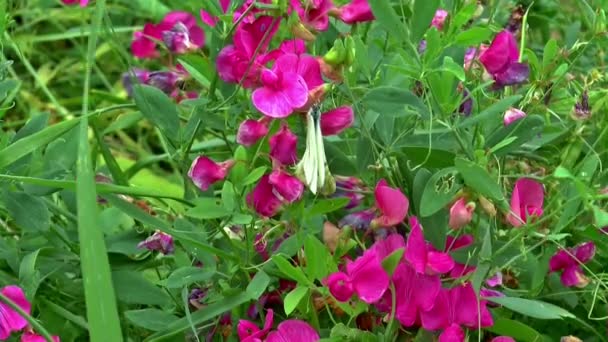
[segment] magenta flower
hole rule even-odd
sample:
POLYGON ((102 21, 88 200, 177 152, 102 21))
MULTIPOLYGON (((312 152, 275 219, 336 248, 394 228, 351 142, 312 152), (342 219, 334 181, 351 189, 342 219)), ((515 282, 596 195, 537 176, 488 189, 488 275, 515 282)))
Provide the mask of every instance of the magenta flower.
POLYGON ((302 197, 304 190, 304 185, 298 178, 280 170, 274 170, 270 175, 268 181, 273 187, 274 192, 277 197, 281 198, 288 203, 292 203, 298 200, 302 197))
POLYGON ((491 342, 516 342, 516 340, 511 337, 505 336, 497 336, 492 339, 491 342))
POLYGON ((315 342, 321 339, 320 338, 319 334, 306 322, 299 320, 286 320, 277 325, 277 330, 270 332, 265 342, 315 342))
POLYGON ((276 59, 275 64, 279 70, 285 73, 295 73, 301 76, 305 83, 308 91, 312 91, 324 84, 318 60, 314 57, 306 54, 285 53, 276 59))
POLYGON ((501 272, 497 272, 494 276, 491 277, 486 280, 486 284, 490 287, 494 287, 499 286, 503 284, 503 275, 501 272))
POLYGON ((274 315, 273 314, 273 309, 268 309, 265 319, 264 326, 261 330, 254 322, 246 320, 239 320, 237 327, 237 333, 241 342, 256 342, 264 340, 264 339, 268 333, 272 328, 274 315))
POLYGON ((269 176, 265 174, 259 181, 251 193, 248 194, 246 200, 249 206, 253 208, 258 214, 264 217, 271 217, 277 214, 281 207, 282 203, 280 198, 276 194, 273 186, 269 180, 269 176))
POLYGON ((299 75, 293 72, 283 72, 279 70, 277 61, 273 70, 267 69, 262 70, 261 77, 262 87, 255 90, 252 95, 252 101, 255 107, 265 115, 275 118, 283 118, 289 116, 296 109, 305 105, 308 98, 308 89, 303 78, 299 75))
POLYGON ((132 96, 133 88, 134 80, 136 84, 147 84, 150 76, 150 72, 146 70, 134 68, 129 71, 122 74, 122 83, 129 96, 132 96))
POLYGON ((475 208, 476 207, 474 202, 467 203, 465 198, 461 197, 451 206, 450 211, 449 222, 448 224, 450 228, 456 230, 460 229, 468 224, 472 219, 475 208))
POLYGON ((407 241, 407 246, 405 256, 406 260, 413 266, 417 273, 430 275, 448 273, 454 266, 454 261, 449 254, 436 251, 430 244, 425 241, 421 226, 416 217, 412 216, 409 220, 411 228, 407 241))
POLYGON ((449 13, 446 10, 442 9, 437 9, 433 19, 432 18, 431 26, 437 28, 440 32, 443 28, 444 23, 447 18, 449 13))
POLYGON ((394 226, 402 222, 406 217, 409 207, 409 201, 405 195, 397 188, 393 188, 389 187, 386 181, 382 178, 377 184, 374 192, 375 196, 376 206, 380 212, 382 214, 372 221, 372 225, 378 227, 389 227, 394 226))
POLYGON ((538 217, 542 216, 543 212, 544 192, 543 185, 534 180, 526 178, 521 178, 516 181, 511 199, 510 211, 507 216, 507 220, 515 227, 519 227, 528 222, 531 217, 538 217))
POLYGON ((330 275, 324 279, 323 284, 328 287, 329 291, 335 299, 341 302, 347 302, 351 298, 354 293, 354 291, 350 277, 346 274, 342 272, 337 272, 330 275))
POLYGON ((193 162, 188 172, 188 175, 194 184, 203 191, 206 191, 213 184, 224 179, 230 169, 234 164, 234 160, 228 160, 224 162, 217 163, 205 156, 198 156, 193 162))
POLYGON ((362 193, 357 192, 363 190, 362 183, 360 179, 353 177, 335 176, 337 190, 333 195, 333 197, 346 197, 350 199, 349 203, 345 207, 345 209, 351 209, 359 206, 364 197, 362 193))
POLYGON ((71 5, 80 4, 81 7, 85 7, 88 5, 89 1, 90 0, 62 0, 63 3, 67 5, 71 5))
POLYGON ((145 84, 155 87, 159 89, 168 95, 172 95, 177 89, 178 82, 182 79, 182 75, 176 72, 172 71, 158 71, 149 73, 145 84))
POLYGON ((326 112, 321 115, 321 131, 324 136, 334 135, 338 135, 346 129, 352 126, 354 122, 354 113, 352 107, 348 106, 342 106, 326 112))
MULTIPOLYGON (((39 335, 34 332, 30 331, 26 331, 21 337, 21 342, 46 342, 46 340, 43 336, 39 335)), ((53 341, 56 342, 60 342, 60 338, 57 336, 51 336, 53 341)))
POLYGON ((329 25, 329 12, 334 6, 331 0, 308 0, 303 2, 300 0, 290 0, 291 8, 295 10, 303 24, 308 28, 310 28, 316 31, 326 31, 329 25))
POLYGON ((187 12, 175 11, 167 14, 159 24, 154 24, 148 23, 144 25, 143 31, 138 31, 134 33, 134 39, 131 45, 131 49, 134 56, 138 58, 153 58, 158 56, 155 41, 159 41, 170 42, 166 45, 173 53, 181 53, 202 47, 205 39, 204 32, 197 24, 194 16, 187 12))
POLYGON ((335 11, 339 19, 344 22, 348 24, 371 21, 375 19, 374 14, 373 14, 369 5, 368 0, 353 0, 352 2, 346 5, 340 7, 335 11))
POLYGON ((575 286, 581 288, 585 287, 589 282, 580 265, 589 262, 593 257, 595 253, 595 244, 592 242, 587 242, 566 250, 562 249, 557 252, 552 257, 549 262, 549 273, 553 272, 562 271, 561 277, 561 281, 564 286, 569 287, 575 286))
MULTIPOLYGON (((433 306, 441 288, 441 282, 439 276, 431 275, 419 274, 409 265, 403 262, 398 265, 393 276, 393 280, 395 288, 396 304, 396 313, 395 317, 404 327, 411 327, 419 322, 419 316, 421 311, 429 311, 433 306)), ((391 297, 390 290, 385 295, 386 311, 390 311, 391 297)))
POLYGON ((428 330, 443 330, 439 340, 442 341, 464 341, 464 333, 461 326, 463 326, 474 329, 480 327, 487 327, 493 325, 493 320, 487 308, 487 304, 485 300, 479 301, 470 282, 463 284, 450 289, 442 289, 437 297, 433 306, 430 310, 422 311, 420 315, 422 327, 428 330), (478 307, 481 314, 482 315, 478 315, 478 307))
POLYGON ((156 231, 154 234, 138 244, 137 247, 147 249, 151 251, 157 251, 165 255, 174 253, 174 244, 172 236, 168 234, 164 233, 160 231, 156 231))
MULTIPOLYGON (((0 300, 0 340, 5 340, 9 338, 11 333, 19 331, 25 328, 28 324, 27 320, 5 303, 0 300)), ((12 301, 29 315, 31 311, 31 305, 25 296, 24 292, 19 286, 9 285, 0 290, 1 293, 12 301)))
POLYGON ((504 126, 507 126, 516 121, 526 116, 526 113, 518 109, 514 108, 511 108, 504 112, 503 120, 504 126))
POLYGON ((274 161, 286 166, 291 166, 295 164, 297 160, 297 137, 289 128, 287 124, 283 124, 279 131, 269 139, 270 151, 270 155, 274 161))
MULTIPOLYGON (((474 236, 469 234, 465 234, 457 238, 451 236, 447 236, 444 252, 448 253, 455 251, 459 249, 468 247, 472 245, 474 241, 474 236)), ((457 278, 462 277, 470 273, 475 271, 476 267, 471 265, 463 264, 458 262, 454 262, 454 266, 450 272, 450 278, 457 278)))
POLYGON ((529 73, 529 68, 527 64, 519 63, 519 53, 516 40, 509 31, 504 30, 497 34, 489 47, 484 53, 480 55, 479 59, 486 69, 493 77, 498 87, 509 85, 520 84, 527 80, 529 73))
POLYGON ((237 134, 236 138, 236 142, 244 146, 249 147, 253 145, 259 141, 263 137, 268 133, 268 128, 265 120, 257 120, 247 119, 240 124, 237 134))

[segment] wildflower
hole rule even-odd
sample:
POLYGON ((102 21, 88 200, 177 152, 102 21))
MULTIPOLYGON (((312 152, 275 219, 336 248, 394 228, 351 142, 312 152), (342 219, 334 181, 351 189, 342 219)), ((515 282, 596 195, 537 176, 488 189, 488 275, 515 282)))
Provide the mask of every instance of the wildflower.
POLYGON ((244 146, 249 147, 253 145, 259 141, 263 137, 268 133, 268 127, 265 120, 257 120, 247 119, 240 124, 237 134, 236 138, 236 142, 244 146))
POLYGON ((552 256, 549 262, 549 273, 553 272, 562 271, 561 277, 561 281, 564 286, 569 287, 575 286, 581 288, 585 287, 589 281, 582 270, 580 265, 589 262, 593 257, 595 253, 595 244, 592 242, 587 242, 566 250, 562 249, 552 256))
POLYGON ((487 50, 480 55, 479 59, 486 69, 494 78, 496 86, 500 87, 508 85, 520 84, 527 80, 529 73, 529 67, 527 64, 519 63, 519 52, 514 36, 508 31, 504 30, 498 33, 487 50))
POLYGON ((437 9, 431 23, 431 26, 437 28, 440 32, 443 28, 444 23, 448 16, 448 12, 446 10, 442 9, 437 9))
POLYGON ((198 156, 193 162, 187 174, 196 186, 203 191, 206 191, 213 184, 224 179, 230 169, 234 164, 234 160, 228 160, 224 162, 217 163, 205 156, 198 156))
POLYGON ((262 86, 256 89, 252 94, 252 101, 255 107, 265 115, 275 118, 283 118, 289 116, 296 109, 305 105, 308 98, 308 88, 303 78, 295 72, 291 71, 285 72, 279 67, 280 57, 275 63, 273 69, 263 69, 261 73, 261 80, 262 86))
POLYGON ((297 52, 293 53, 288 52, 280 55, 275 62, 277 69, 284 73, 295 73, 302 77, 306 85, 308 92, 307 100, 303 105, 294 109, 300 112, 307 112, 315 104, 320 102, 326 91, 322 77, 321 70, 318 60, 314 57, 303 53, 298 54, 297 52))
POLYGON ((373 14, 369 5, 368 0, 354 0, 349 3, 331 11, 330 10, 330 14, 335 15, 342 21, 348 24, 371 21, 375 19, 374 14, 373 14))
POLYGON ((147 84, 150 76, 150 72, 146 70, 134 68, 127 72, 123 73, 122 78, 123 87, 124 87, 130 97, 132 96, 133 88, 133 83, 136 82, 139 84, 147 84))
POLYGON ((518 109, 514 108, 509 108, 504 114, 503 120, 504 126, 507 126, 518 120, 523 118, 526 117, 526 113, 518 109))
POLYGON ((338 135, 353 124, 354 120, 354 115, 352 107, 348 106, 342 106, 329 111, 322 114, 320 121, 321 127, 321 131, 324 136, 333 135, 338 135))
POLYGON ((291 9, 295 11, 306 28, 309 28, 316 31, 325 31, 329 26, 329 17, 328 13, 334 6, 331 0, 309 0, 305 1, 297 0, 290 0, 291 9))
POLYGON ((345 197, 350 199, 349 203, 345 207, 345 209, 351 209, 357 207, 361 202, 364 197, 363 194, 359 193, 362 189, 361 181, 357 178, 353 177, 335 176, 337 190, 332 197, 345 197))
POLYGON ((334 297, 337 300, 341 302, 345 302, 349 300, 352 296, 354 294, 354 290, 350 278, 347 274, 341 272, 337 272, 330 275, 324 280, 324 284, 328 287, 330 292, 334 297))
POLYGON ((474 202, 467 203, 465 198, 461 197, 451 206, 450 210, 449 223, 448 222, 449 227, 455 230, 460 229, 468 224, 472 219, 475 208, 476 207, 474 202))
POLYGON ((172 71, 158 71, 156 72, 152 72, 148 74, 148 78, 145 84, 158 88, 166 94, 171 95, 176 89, 183 76, 176 72, 172 71))
POLYGON ((371 225, 373 220, 376 216, 374 210, 364 210, 348 214, 339 221, 338 226, 341 228, 347 227, 351 227, 356 230, 360 230, 364 231, 368 229, 371 225))
MULTIPOLYGON (((46 342, 46 338, 40 335, 39 335, 32 331, 26 331, 21 337, 21 342, 46 342)), ((57 336, 51 336, 53 342, 60 342, 60 338, 57 336)))
POLYGON ((503 276, 502 272, 498 272, 493 276, 491 277, 486 280, 486 284, 491 287, 494 287, 499 286, 503 284, 503 276))
POLYGON ((382 179, 377 183, 374 194, 376 206, 379 210, 381 215, 372 221, 372 226, 377 227, 390 227, 401 223, 406 217, 409 207, 409 201, 405 195, 397 188, 393 188, 389 187, 386 181, 382 179))
POLYGON ((462 114, 466 117, 470 116, 472 110, 473 104, 473 99, 470 94, 468 90, 464 88, 462 88, 462 99, 463 99, 459 107, 458 112, 462 114))
POLYGON ((281 207, 282 203, 280 198, 275 193, 273 185, 269 181, 269 175, 264 175, 258 182, 252 192, 247 195, 246 200, 249 206, 253 208, 259 215, 266 217, 271 217, 277 214, 281 207))
MULTIPOLYGON (((472 245, 474 241, 474 235, 466 234, 456 238, 448 235, 445 243, 444 252, 447 253, 456 251, 460 249, 468 247, 472 245)), ((457 278, 462 277, 470 273, 475 271, 476 267, 467 264, 463 264, 455 261, 454 266, 451 270, 449 276, 452 278, 457 278)))
POLYGON ((171 52, 177 53, 181 53, 202 47, 205 39, 204 32, 196 23, 196 18, 188 12, 176 11, 167 14, 160 23, 156 24, 146 23, 143 30, 134 32, 134 39, 131 45, 131 49, 134 56, 138 58, 154 58, 158 56, 158 52, 156 49, 156 41, 164 41, 171 52))
POLYGON ((443 330, 438 341, 460 341, 464 342, 464 333, 462 326, 474 329, 481 327, 493 326, 493 320, 487 308, 486 301, 478 299, 470 282, 448 289, 442 289, 437 297, 433 306, 430 310, 420 312, 422 327, 428 330, 443 330))
MULTIPOLYGON (((430 310, 433 306, 440 291, 441 287, 441 282, 439 276, 422 274, 416 272, 413 267, 406 263, 400 263, 396 269, 393 278, 395 288, 396 306, 396 317, 399 322, 406 327, 410 327, 419 322, 419 317, 421 312, 430 310)), ((392 302, 388 292, 385 296, 389 304, 392 302)))
POLYGON ((304 186, 298 178, 291 175, 283 171, 279 170, 275 170, 269 175, 268 182, 273 186, 273 190, 276 196, 280 198, 289 203, 292 203, 298 200, 303 196, 304 186))
POLYGON ((88 5, 89 1, 90 0, 62 0, 63 3, 67 5, 73 5, 78 4, 82 7, 86 7, 88 5))
POLYGON ((208 291, 208 289, 195 288, 193 289, 192 289, 188 297, 188 303, 197 309, 201 309, 203 305, 201 303, 202 300, 207 297, 208 291))
POLYGON ((316 331, 306 322, 299 320, 285 320, 278 325, 276 330, 269 333, 266 342, 283 342, 287 341, 298 342, 315 342, 321 339, 316 331))
POLYGON ((407 246, 405 256, 406 260, 413 266, 417 273, 430 275, 448 273, 454 266, 454 261, 448 253, 436 251, 425 241, 421 226, 416 217, 410 217, 409 221, 411 228, 407 241, 407 246))
POLYGON ((241 342, 253 342, 262 341, 266 336, 272 328, 274 315, 272 308, 267 311, 263 328, 261 329, 253 322, 246 320, 239 320, 237 327, 237 333, 241 342))
POLYGON ((174 244, 172 236, 168 234, 164 233, 160 231, 156 231, 154 234, 138 244, 137 247, 147 249, 151 251, 157 251, 165 255, 173 253, 174 249, 174 244))
MULTIPOLYGON (((27 320, 14 310, 7 304, 0 300, 0 340, 4 340, 8 339, 11 333, 19 331, 25 328, 28 324, 27 320)), ((12 285, 3 287, 0 291, 0 293, 9 299, 24 311, 25 313, 30 314, 31 310, 31 305, 25 296, 24 292, 20 287, 12 285)))
POLYGON ((307 119, 307 136, 305 153, 297 166, 297 173, 312 192, 316 194, 321 191, 328 193, 335 191, 335 183, 329 172, 327 164, 323 139, 320 122, 320 112, 319 107, 315 105, 311 109, 306 115, 307 119))
POLYGON ((297 144, 298 138, 289 128, 287 124, 283 124, 279 131, 269 139, 270 152, 269 153, 273 160, 274 161, 286 166, 291 166, 295 164, 297 160, 297 144))
POLYGON ((587 91, 586 90, 582 93, 581 98, 581 100, 575 104, 575 109, 574 114, 577 119, 586 119, 590 117, 591 113, 591 108, 590 108, 588 100, 589 100, 587 91))
POLYGON ((543 213, 544 192, 543 185, 534 180, 526 178, 521 178, 516 181, 511 199, 510 207, 510 211, 507 216, 507 220, 515 227, 519 227, 528 222, 531 217, 540 217, 543 213))

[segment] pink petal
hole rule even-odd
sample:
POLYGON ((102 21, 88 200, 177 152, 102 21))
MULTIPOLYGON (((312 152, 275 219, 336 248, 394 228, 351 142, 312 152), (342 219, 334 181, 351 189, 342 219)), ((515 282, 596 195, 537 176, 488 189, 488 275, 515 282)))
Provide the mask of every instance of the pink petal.
POLYGON ((283 165, 288 166, 294 165, 297 160, 297 136, 288 128, 290 127, 285 124, 284 123, 279 131, 269 139, 269 143, 270 149, 269 153, 273 160, 278 162, 283 165))
POLYGON ((465 333, 462 328, 458 325, 456 324, 452 324, 440 334, 438 342, 464 342, 465 340, 465 333))
MULTIPOLYGON (((7 339, 10 335, 11 331, 18 331, 26 327, 28 323, 23 317, 3 302, 0 302, 0 339, 7 339)), ((31 312, 31 305, 25 296, 24 292, 19 286, 9 285, 0 290, 1 293, 12 301, 29 315, 31 312)))
POLYGON ((319 334, 306 322, 299 320, 286 320, 279 324, 276 331, 270 333, 265 342, 315 342, 320 339, 319 334))
POLYGON ((203 46, 205 41, 205 34, 202 28, 198 27, 199 26, 194 26, 189 29, 189 33, 191 42, 195 47, 199 48, 203 46))
POLYGON ((256 120, 248 119, 243 121, 239 127, 236 138, 236 142, 244 146, 250 147, 259 141, 263 137, 268 133, 268 128, 265 122, 260 121, 256 120))
POLYGON ((293 112, 293 108, 288 100, 282 92, 269 88, 257 88, 252 95, 252 101, 255 107, 263 114, 273 118, 284 118, 288 116, 293 112))
POLYGON ((231 0, 219 0, 220 6, 222 10, 223 13, 226 13, 228 10, 230 6, 231 0))
POLYGON ((381 216, 375 219, 373 223, 380 227, 390 227, 401 223, 406 217, 409 206, 409 201, 405 195, 398 189, 389 187, 385 180, 380 180, 375 189, 375 195, 376 207, 381 211, 381 216))
POLYGON ((283 73, 282 75, 281 84, 282 92, 292 108, 298 108, 306 104, 308 97, 308 88, 305 81, 302 76, 294 73, 283 73))
POLYGON ((560 279, 563 285, 567 287, 577 287, 581 288, 586 286, 589 282, 589 280, 584 274, 580 266, 576 265, 572 265, 564 269, 560 279))
POLYGON ((200 11, 200 15, 202 22, 212 27, 213 27, 217 24, 218 18, 206 11, 202 9, 200 11))
POLYGON ((134 39, 131 44, 131 50, 133 55, 138 58, 153 58, 158 56, 158 52, 156 49, 156 43, 147 37, 152 35, 156 32, 153 24, 148 23, 144 25, 144 29, 141 33, 140 31, 134 33, 134 39))
POLYGON ((408 237, 406 250, 405 257, 408 262, 413 266, 417 273, 424 274, 426 270, 428 253, 422 230, 420 225, 415 217, 410 217, 410 222, 411 230, 408 237))
MULTIPOLYGON (((46 339, 42 336, 30 331, 26 331, 21 337, 21 342, 46 342, 46 339)), ((57 336, 51 336, 53 341, 56 342, 60 342, 60 338, 57 336)))
POLYGON ((250 206, 260 215, 266 217, 271 217, 277 214, 281 207, 281 200, 274 194, 273 187, 269 182, 269 176, 265 174, 259 181, 251 193, 248 194, 246 199, 249 206, 250 206))
POLYGON ((445 289, 442 289, 437 296, 435 303, 431 309, 420 313, 422 327, 427 330, 435 330, 444 329, 450 326, 450 311, 449 294, 449 290, 445 289))
POLYGON ((464 276, 476 270, 476 267, 474 266, 458 263, 456 262, 449 275, 452 278, 459 278, 464 276))
POLYGON ((549 271, 552 272, 565 269, 566 268, 573 265, 576 265, 576 261, 574 259, 566 250, 560 249, 552 256, 549 262, 549 271))
POLYGON ((454 266, 454 261, 450 255, 446 253, 439 252, 429 251, 427 257, 427 264, 429 270, 434 274, 443 274, 449 272, 454 266))
POLYGON ((203 191, 205 191, 213 184, 224 179, 230 169, 234 165, 234 161, 230 160, 219 164, 204 156, 199 156, 194 160, 188 173, 188 175, 196 186, 203 191))
POLYGON ((347 264, 347 273, 349 274, 354 290, 362 301, 371 304, 381 299, 384 293, 388 289, 389 283, 389 276, 383 268, 374 249, 368 249, 365 253, 354 261, 347 264))
POLYGON ((486 280, 486 284, 490 287, 494 287, 499 286, 503 284, 503 276, 501 272, 497 272, 494 276, 491 277, 486 280))
POLYGON ((432 27, 436 27, 438 31, 442 30, 445 21, 448 16, 448 12, 445 10, 441 9, 437 9, 434 17, 432 20, 431 25, 432 27))
POLYGON ((455 251, 459 249, 467 247, 473 244, 474 240, 474 236, 470 234, 465 234, 455 239, 451 236, 447 236, 446 243, 444 251, 448 252, 451 251, 455 251))
POLYGON ((276 194, 283 198, 283 199, 289 203, 292 203, 298 200, 302 197, 304 190, 304 184, 296 177, 292 176, 287 173, 280 170, 275 170, 270 174, 269 178, 269 182, 273 187, 276 194))
POLYGON ((406 246, 403 236, 397 233, 391 234, 384 239, 377 241, 371 248, 376 250, 379 259, 382 260, 394 252, 399 249, 404 249, 406 246))
POLYGON ((520 119, 524 118, 526 115, 526 113, 518 109, 514 108, 510 108, 504 113, 503 120, 504 126, 507 126, 520 119))
POLYGON ((415 291, 415 301, 421 311, 426 311, 430 310, 433 306, 441 290, 441 281, 439 277, 440 276, 432 275, 414 274, 414 286, 413 290, 415 291))
POLYGON ((535 208, 534 211, 542 210, 544 199, 544 190, 542 184, 541 184, 534 180, 526 178, 521 178, 516 181, 512 195, 511 202, 511 212, 507 216, 507 220, 516 227, 523 225, 523 223, 527 223, 527 208, 535 208))
POLYGON ((329 290, 332 295, 337 300, 341 302, 347 302, 352 296, 354 292, 350 279, 345 273, 337 272, 330 275, 324 279, 323 284, 327 286, 329 290))
POLYGON ((239 51, 235 47, 234 45, 226 45, 219 53, 216 60, 216 68, 218 72, 220 78, 224 81, 230 83, 238 83, 243 75, 237 74, 237 70, 235 69, 235 65, 239 60, 241 56, 239 51))
POLYGON ((586 263, 592 259, 595 254, 595 249, 596 251, 595 244, 591 241, 589 242, 583 243, 574 247, 573 252, 574 255, 578 261, 582 263, 586 263))
POLYGON ((479 58, 481 62, 490 74, 496 74, 502 72, 507 69, 510 63, 517 62, 519 54, 516 40, 510 32, 504 30, 498 33, 487 50, 479 58))
POLYGON ((505 336, 499 336, 492 339, 491 342, 516 342, 516 340, 511 337, 505 336))
POLYGON ((368 2, 368 0, 353 0, 350 4, 340 7, 338 11, 340 20, 348 24, 352 24, 356 23, 361 22, 371 21, 375 19, 368 2))
POLYGON ((321 115, 321 131, 324 136, 335 135, 339 134, 349 127, 351 127, 354 122, 354 113, 352 107, 348 106, 343 106, 334 109, 330 111, 326 112, 321 115))
POLYGON ((267 46, 279 27, 279 21, 272 17, 268 16, 261 16, 251 23, 243 23, 237 27, 233 39, 233 41, 238 50, 243 51, 249 58, 253 58, 256 48, 260 54, 266 52, 267 46), (262 41, 266 34, 266 38, 262 43, 262 41), (271 26, 274 21, 276 23, 271 27, 271 26), (261 45, 259 49, 257 47, 261 45))
POLYGON ((449 214, 449 227, 455 230, 462 228, 468 224, 472 220, 475 207, 475 203, 468 203, 464 197, 461 197, 451 206, 449 214))

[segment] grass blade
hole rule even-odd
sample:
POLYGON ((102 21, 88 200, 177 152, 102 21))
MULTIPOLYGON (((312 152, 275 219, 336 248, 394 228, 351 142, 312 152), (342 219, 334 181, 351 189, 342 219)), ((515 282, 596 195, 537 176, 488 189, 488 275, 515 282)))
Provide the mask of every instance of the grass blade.
POLYGON ((119 342, 123 341, 113 285, 111 277, 109 261, 102 231, 98 226, 98 211, 97 207, 95 182, 88 142, 88 107, 91 69, 94 62, 98 34, 100 30, 105 6, 105 0, 97 0, 95 9, 91 33, 88 44, 84 85, 82 113, 79 129, 79 144, 77 166, 76 194, 78 202, 78 232, 81 251, 81 265, 84 287, 87 316, 89 327, 89 340, 93 342, 114 341, 119 342))

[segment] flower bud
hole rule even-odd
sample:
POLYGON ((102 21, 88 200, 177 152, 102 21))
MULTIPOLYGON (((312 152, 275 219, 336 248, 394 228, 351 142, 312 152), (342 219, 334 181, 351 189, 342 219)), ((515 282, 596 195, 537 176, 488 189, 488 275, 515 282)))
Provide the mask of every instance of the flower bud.
POLYGON ((451 206, 450 210, 449 223, 449 227, 455 230, 460 229, 468 224, 472 219, 475 208, 475 203, 473 202, 466 203, 465 197, 461 197, 451 206))
POLYGON ((352 125, 354 121, 354 113, 352 107, 348 106, 342 106, 326 112, 321 115, 321 131, 324 136, 335 135, 339 134, 352 125))
POLYGON ((285 123, 278 132, 269 139, 270 151, 270 155, 274 160, 283 165, 289 166, 294 165, 297 160, 297 150, 296 150, 298 138, 289 128, 285 123))
POLYGON ((164 233, 160 231, 156 231, 154 234, 138 244, 138 248, 143 248, 147 249, 151 251, 157 251, 165 255, 173 253, 174 249, 173 239, 171 235, 164 233))
POLYGON ((494 205, 486 198, 482 196, 479 196, 478 200, 482 208, 489 216, 494 217, 496 216, 497 212, 497 211, 494 205))
POLYGON ((352 37, 353 36, 347 36, 345 39, 344 45, 346 53, 346 55, 344 63, 345 64, 349 66, 353 64, 356 56, 356 50, 354 41, 352 37))
POLYGON ((249 147, 253 145, 259 141, 263 137, 268 133, 268 128, 264 120, 259 121, 250 119, 247 119, 240 124, 237 134, 236 138, 236 142, 244 146, 249 147))
POLYGON ((273 186, 273 190, 275 194, 289 203, 292 203, 298 200, 303 196, 304 186, 298 178, 280 170, 275 170, 270 174, 269 179, 269 183, 273 186))
POLYGON ((192 50, 195 50, 197 47, 191 43, 189 30, 183 23, 177 22, 170 30, 162 32, 162 38, 163 42, 169 51, 176 54, 182 54, 192 50))
POLYGON ((234 164, 234 160, 229 160, 221 163, 217 163, 205 156, 199 156, 194 160, 188 173, 188 175, 196 186, 203 191, 205 191, 213 184, 224 179, 230 169, 234 164))
POLYGON ((323 56, 323 60, 327 63, 331 65, 336 66, 341 65, 344 61, 346 57, 346 50, 344 44, 341 39, 336 39, 332 48, 323 56))
POLYGON ((504 114, 503 120, 504 124, 504 126, 507 126, 520 119, 525 117, 526 113, 518 109, 513 108, 509 108, 504 114))

